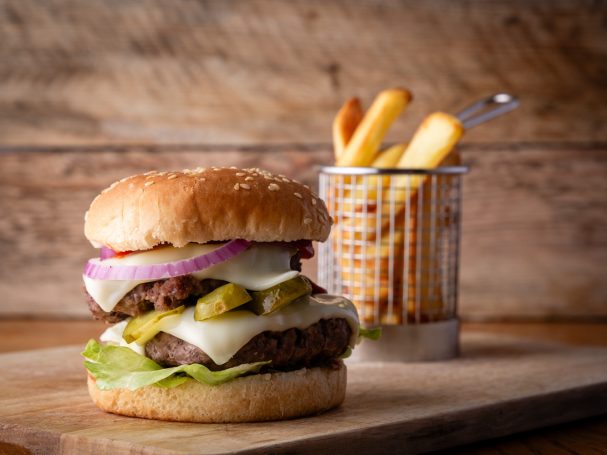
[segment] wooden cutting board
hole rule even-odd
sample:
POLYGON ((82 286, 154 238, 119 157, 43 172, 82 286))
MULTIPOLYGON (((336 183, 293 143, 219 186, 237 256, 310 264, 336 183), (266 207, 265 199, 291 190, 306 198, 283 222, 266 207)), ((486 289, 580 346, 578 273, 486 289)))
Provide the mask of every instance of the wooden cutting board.
POLYGON ((444 362, 408 364, 359 363, 349 365, 349 381, 346 401, 340 408, 318 416, 287 421, 251 424, 190 424, 153 421, 110 415, 97 410, 88 398, 79 347, 66 347, 0 355, 0 453, 27 453, 130 454, 173 455, 187 453, 283 453, 288 452, 383 453, 391 451, 414 453, 453 446, 607 412, 607 348, 575 347, 516 338, 474 333, 462 336, 462 358, 444 362))

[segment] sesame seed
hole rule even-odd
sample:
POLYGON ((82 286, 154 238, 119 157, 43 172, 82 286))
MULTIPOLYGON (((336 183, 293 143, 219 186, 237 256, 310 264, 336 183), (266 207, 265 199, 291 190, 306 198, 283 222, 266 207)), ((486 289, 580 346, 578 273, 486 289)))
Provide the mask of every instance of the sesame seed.
POLYGON ((250 190, 250 185, 242 183, 239 184, 241 188, 248 190, 250 190))
POLYGON ((290 183, 290 180, 287 178, 282 178, 282 181, 286 183, 290 183))
POLYGON ((308 185, 304 184, 303 187, 309 190, 310 188, 308 185))
POLYGON ((316 205, 317 204, 317 200, 313 198, 312 199, 312 205, 316 205))
POLYGON ((263 175, 264 179, 268 180, 272 180, 272 177, 268 176, 270 175, 265 175, 265 174, 263 175))
POLYGON ((234 170, 239 168, 235 167, 237 166, 230 166, 230 169, 234 169, 234 170))
POLYGON ((174 179, 178 177, 176 174, 172 174, 168 176, 167 179, 169 180, 174 179))
POLYGON ((255 177, 259 176, 258 175, 257 173, 252 173, 251 175, 255 177))
POLYGON ((206 178, 202 177, 199 177, 199 181, 203 181, 202 182, 206 181, 206 178))
POLYGON ((156 172, 154 169, 153 171, 149 171, 143 174, 146 176, 155 174, 156 172))
POLYGON ((286 178, 286 176, 281 174, 278 174, 278 177, 282 178, 286 178))
POLYGON ((311 223, 312 221, 312 219, 310 218, 304 218, 303 223, 306 225, 311 223))
POLYGON ((239 172, 234 175, 241 177, 239 176, 242 176, 246 175, 245 173, 239 172))
POLYGON ((300 193, 296 192, 292 194, 295 194, 293 195, 300 199, 303 199, 303 197, 300 193))
POLYGON ((252 177, 249 176, 245 178, 245 181, 251 181, 256 180, 252 177))
POLYGON ((149 181, 144 184, 145 188, 146 187, 150 186, 154 184, 154 181, 149 181))
POLYGON ((268 189, 271 191, 277 191, 281 188, 277 185, 278 184, 273 183, 269 184, 268 189))
POLYGON ((212 170, 214 171, 218 171, 222 169, 214 167, 213 167, 212 170))
POLYGON ((239 188, 240 188, 238 183, 237 182, 234 186, 234 190, 237 190, 238 192, 239 188))

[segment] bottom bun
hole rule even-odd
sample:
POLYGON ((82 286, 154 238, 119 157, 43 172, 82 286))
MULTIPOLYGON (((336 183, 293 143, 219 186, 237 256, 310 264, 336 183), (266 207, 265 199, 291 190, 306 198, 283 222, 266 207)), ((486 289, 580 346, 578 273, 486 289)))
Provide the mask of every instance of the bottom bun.
POLYGON ((89 393, 95 404, 104 411, 128 416, 171 421, 219 423, 266 421, 298 417, 322 412, 340 405, 345 397, 347 373, 345 365, 341 361, 338 368, 320 368, 302 369, 295 371, 252 375, 239 378, 217 386, 204 385, 194 380, 190 380, 174 388, 164 388, 153 386, 147 386, 133 391, 126 389, 100 390, 96 385, 94 377, 88 376, 88 385, 89 393))

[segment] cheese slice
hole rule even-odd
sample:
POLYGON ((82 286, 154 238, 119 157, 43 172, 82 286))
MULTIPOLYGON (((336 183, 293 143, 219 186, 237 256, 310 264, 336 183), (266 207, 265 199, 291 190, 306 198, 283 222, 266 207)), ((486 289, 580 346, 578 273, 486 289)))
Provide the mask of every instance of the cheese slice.
MULTIPOLYGON (((350 301, 343 297, 324 294, 318 294, 301 299, 270 315, 260 316, 246 310, 230 311, 216 317, 203 321, 194 321, 194 307, 189 307, 180 315, 182 319, 161 330, 202 349, 218 366, 224 364, 255 336, 265 331, 283 331, 293 328, 305 329, 323 319, 344 318, 353 330, 349 345, 353 348, 358 337, 359 321, 356 309, 350 301)), ((139 348, 135 343, 127 344, 121 337, 127 322, 124 321, 107 330, 102 336, 101 340, 129 347, 140 353, 139 348)))
POLYGON ((110 327, 103 332, 100 337, 101 342, 110 343, 121 346, 130 348, 138 354, 145 355, 145 351, 144 346, 139 346, 136 342, 128 343, 123 339, 123 333, 130 319, 118 323, 110 327))
MULTIPOLYGON (((297 276, 299 272, 290 269, 291 251, 285 247, 268 244, 255 244, 245 251, 224 262, 192 274, 196 278, 200 280, 208 278, 231 282, 251 290, 263 290, 297 276)), ((124 257, 107 259, 102 262, 106 265, 147 265, 178 261, 209 253, 221 245, 215 244, 190 244, 182 248, 166 247, 144 252, 131 254, 124 257)), ((139 284, 157 280, 101 280, 93 279, 83 275, 86 290, 103 310, 107 312, 111 311, 124 296, 139 284)))

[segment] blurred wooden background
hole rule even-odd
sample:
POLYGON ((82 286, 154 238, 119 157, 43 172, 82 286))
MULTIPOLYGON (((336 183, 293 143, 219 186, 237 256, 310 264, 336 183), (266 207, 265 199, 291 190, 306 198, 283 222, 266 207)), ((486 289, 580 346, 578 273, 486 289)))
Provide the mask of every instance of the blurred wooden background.
POLYGON ((379 89, 405 85, 416 97, 403 119, 392 129, 389 140, 405 140, 425 114, 438 109, 454 113, 476 99, 501 90, 517 93, 524 103, 516 113, 468 132, 460 150, 472 169, 465 181, 460 307, 463 318, 477 320, 607 319, 607 127, 607 2, 562 0, 431 1, 314 0, 286 1, 157 0, 0 0, 0 305, 0 317, 88 317, 81 289, 80 272, 86 258, 95 254, 82 235, 83 214, 94 195, 117 178, 144 170, 215 165, 258 165, 316 184, 315 164, 331 164, 330 124, 343 99, 357 94, 368 104, 379 89))

